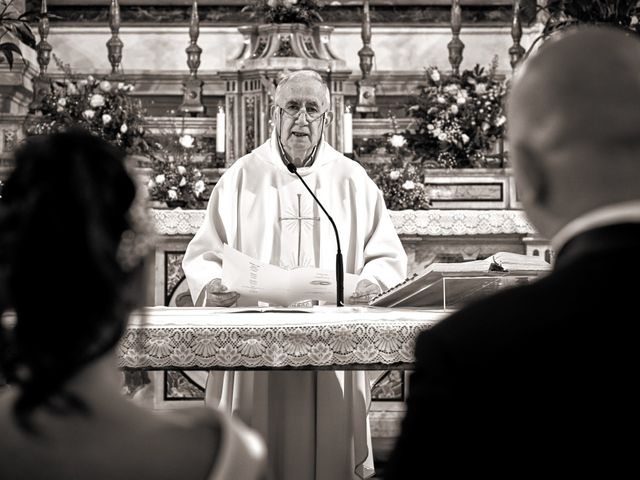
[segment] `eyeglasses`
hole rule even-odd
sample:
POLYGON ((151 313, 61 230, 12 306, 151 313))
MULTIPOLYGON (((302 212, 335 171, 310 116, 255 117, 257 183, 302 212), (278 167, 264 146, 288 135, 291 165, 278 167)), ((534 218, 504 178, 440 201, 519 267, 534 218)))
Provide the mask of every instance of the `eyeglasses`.
POLYGON ((320 111, 315 107, 302 107, 295 105, 290 105, 286 107, 279 107, 281 110, 283 112, 295 120, 297 120, 303 111, 305 116, 306 121, 310 123, 314 122, 324 115, 327 111, 320 111))

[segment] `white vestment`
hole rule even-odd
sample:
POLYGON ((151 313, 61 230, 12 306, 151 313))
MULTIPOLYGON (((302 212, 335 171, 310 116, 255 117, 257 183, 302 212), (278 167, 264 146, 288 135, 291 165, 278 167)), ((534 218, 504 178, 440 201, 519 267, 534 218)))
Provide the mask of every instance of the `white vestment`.
MULTIPOLYGON (((271 474, 274 480, 336 480, 365 478, 373 474, 371 439, 367 414, 370 401, 370 389, 365 372, 297 371, 211 373, 207 382, 207 400, 236 414, 264 436, 268 449, 271 474)), ((279 155, 276 140, 274 137, 234 163, 222 176, 211 194, 204 222, 188 246, 182 263, 194 304, 202 306, 205 285, 214 278, 222 278, 222 252, 224 243, 259 260, 284 267, 311 266, 335 270, 336 241, 330 223, 298 178, 287 170, 279 155)), ((335 221, 340 237, 345 270, 378 284, 384 290, 406 278, 407 258, 387 212, 382 195, 361 166, 322 142, 313 166, 297 169, 335 221)))

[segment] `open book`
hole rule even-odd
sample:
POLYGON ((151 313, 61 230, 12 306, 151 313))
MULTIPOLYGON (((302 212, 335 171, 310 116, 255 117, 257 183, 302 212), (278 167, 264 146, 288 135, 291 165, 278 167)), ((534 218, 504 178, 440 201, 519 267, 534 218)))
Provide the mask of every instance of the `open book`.
POLYGON ((539 275, 550 270, 551 266, 541 258, 506 252, 499 252, 483 260, 455 263, 434 263, 426 267, 424 271, 383 292, 373 299, 369 304, 373 306, 398 307, 413 307, 456 308, 470 301, 487 295, 507 286, 525 283, 539 275))
MULTIPOLYGON (((223 270, 222 283, 231 291, 236 291, 241 295, 238 301, 238 306, 258 305, 258 302, 265 302, 271 305, 288 306, 297 302, 312 300, 324 301, 331 305, 336 303, 336 284, 335 271, 310 267, 300 267, 292 269, 288 269, 265 263, 242 253, 235 249, 225 244, 223 252, 223 270)), ((348 299, 353 293, 359 278, 356 274, 344 274, 344 298, 348 299)))

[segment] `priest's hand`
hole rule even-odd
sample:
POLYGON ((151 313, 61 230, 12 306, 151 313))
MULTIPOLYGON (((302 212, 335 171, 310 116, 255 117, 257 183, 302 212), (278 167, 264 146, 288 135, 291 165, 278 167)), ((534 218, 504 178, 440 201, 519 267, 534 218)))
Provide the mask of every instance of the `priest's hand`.
POLYGON ((227 287, 222 284, 221 279, 215 278, 206 285, 206 301, 205 306, 220 307, 228 307, 234 304, 239 298, 240 294, 236 292, 228 292, 227 287))
POLYGON ((362 279, 357 283, 356 288, 353 294, 350 298, 350 304, 366 304, 382 291, 381 290, 380 287, 376 284, 366 279, 362 279))

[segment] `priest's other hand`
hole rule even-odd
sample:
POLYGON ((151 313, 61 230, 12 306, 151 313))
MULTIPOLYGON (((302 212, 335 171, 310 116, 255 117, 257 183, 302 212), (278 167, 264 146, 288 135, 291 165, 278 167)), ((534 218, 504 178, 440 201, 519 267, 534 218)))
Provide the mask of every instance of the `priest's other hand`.
POLYGON ((376 284, 366 279, 362 279, 357 283, 356 288, 353 294, 350 298, 350 303, 355 304, 366 304, 382 291, 381 290, 380 287, 376 284))
POLYGON ((215 278, 208 283, 206 287, 206 301, 205 306, 220 307, 228 307, 234 304, 239 298, 240 294, 236 292, 228 292, 227 287, 223 285, 221 279, 215 278))

